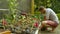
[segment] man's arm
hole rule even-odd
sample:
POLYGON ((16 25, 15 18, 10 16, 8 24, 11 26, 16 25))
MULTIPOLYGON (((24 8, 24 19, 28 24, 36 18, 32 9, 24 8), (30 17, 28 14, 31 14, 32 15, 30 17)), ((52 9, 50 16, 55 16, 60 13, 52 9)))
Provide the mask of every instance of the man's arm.
POLYGON ((46 13, 44 17, 44 20, 49 20, 50 14, 50 10, 48 9, 47 8, 46 13))
POLYGON ((44 16, 44 20, 47 20, 46 17, 47 16, 44 16))

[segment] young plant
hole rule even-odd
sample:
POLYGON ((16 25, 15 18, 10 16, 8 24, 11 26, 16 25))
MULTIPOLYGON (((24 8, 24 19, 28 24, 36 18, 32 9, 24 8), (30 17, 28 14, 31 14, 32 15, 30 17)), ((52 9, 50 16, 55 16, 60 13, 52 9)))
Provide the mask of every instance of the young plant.
POLYGON ((10 15, 9 15, 12 22, 13 24, 15 21, 16 14, 17 10, 17 6, 18 6, 17 0, 9 0, 9 7, 10 15))

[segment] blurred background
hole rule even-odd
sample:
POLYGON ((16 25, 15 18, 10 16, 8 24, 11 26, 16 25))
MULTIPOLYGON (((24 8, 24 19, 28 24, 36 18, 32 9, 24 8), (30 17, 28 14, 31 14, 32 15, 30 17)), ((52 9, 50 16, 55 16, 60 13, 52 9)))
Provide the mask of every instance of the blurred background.
MULTIPOLYGON (((17 22, 17 20, 19 20, 19 17, 20 17, 21 13, 24 13, 28 15, 37 15, 38 18, 40 14, 40 12, 38 11, 38 7, 40 7, 40 6, 45 6, 46 8, 50 8, 54 10, 58 17, 60 21, 60 0, 0 0, 0 21, 1 23, 3 22, 1 20, 6 19, 8 23, 14 23, 17 22)), ((54 34, 57 34, 58 32, 60 32, 58 29, 60 29, 60 27, 58 27, 58 29, 56 29, 57 33, 54 33, 54 34), (58 30, 58 31, 57 30, 58 30)), ((53 34, 53 33, 50 33, 50 34, 53 34)), ((45 34, 45 33, 44 34, 45 34)), ((48 33, 49 34, 49 33, 48 33)))
MULTIPOLYGON (((57 15, 59 18, 60 19, 60 16, 59 15, 60 15, 60 0, 17 0, 15 1, 14 0, 10 2, 10 0, 0 0, 0 9, 3 9, 3 10, 0 10, 0 15, 1 17, 0 18, 4 17, 2 15, 3 15, 3 12, 5 14, 5 13, 8 13, 8 10, 4 10, 4 9, 9 9, 10 6, 9 6, 9 3, 13 2, 12 3, 15 2, 16 5, 18 6, 15 7, 15 9, 20 10, 18 12, 21 11, 22 12, 32 13, 32 14, 39 14, 38 9, 39 6, 44 6, 48 8, 50 8, 53 9, 57 13, 57 15), (2 13, 2 14, 1 14, 2 13)), ((11 6, 12 6, 12 5, 11 6)), ((12 8, 13 8, 13 7, 12 8)))

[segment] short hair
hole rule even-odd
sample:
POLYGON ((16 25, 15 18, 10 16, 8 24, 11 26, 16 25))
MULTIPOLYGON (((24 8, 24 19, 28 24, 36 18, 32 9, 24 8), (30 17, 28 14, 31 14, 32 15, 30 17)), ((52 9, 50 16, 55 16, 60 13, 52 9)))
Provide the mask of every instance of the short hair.
POLYGON ((45 7, 44 6, 40 6, 39 9, 39 11, 44 9, 45 7))

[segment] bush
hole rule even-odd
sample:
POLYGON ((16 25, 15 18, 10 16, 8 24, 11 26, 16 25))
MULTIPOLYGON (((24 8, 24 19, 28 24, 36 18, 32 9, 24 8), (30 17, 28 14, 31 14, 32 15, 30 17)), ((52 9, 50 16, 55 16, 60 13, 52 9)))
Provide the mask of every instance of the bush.
POLYGON ((58 14, 57 15, 60 21, 60 13, 58 14))

